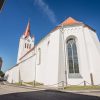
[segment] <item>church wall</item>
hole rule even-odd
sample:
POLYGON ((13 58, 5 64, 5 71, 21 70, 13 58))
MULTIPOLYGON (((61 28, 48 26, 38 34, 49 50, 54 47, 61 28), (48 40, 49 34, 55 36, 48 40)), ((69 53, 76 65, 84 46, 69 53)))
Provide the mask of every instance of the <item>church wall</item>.
POLYGON ((17 63, 19 63, 22 60, 18 60, 23 56, 33 47, 34 47, 34 40, 33 39, 32 40, 30 36, 28 38, 24 38, 24 36, 23 36, 20 38, 20 41, 19 41, 19 51, 18 51, 18 58, 17 58, 17 63), (31 45, 31 46, 30 45, 31 45), (30 46, 30 47, 29 46, 30 46))
POLYGON ((35 62, 35 58, 36 58, 34 50, 33 50, 30 52, 25 56, 18 61, 20 62, 18 66, 19 70, 19 81, 28 82, 33 82, 34 78, 34 74, 35 62))
POLYGON ((59 59, 58 72, 58 82, 60 87, 62 85, 62 81, 64 81, 66 84, 66 78, 67 74, 65 77, 65 65, 66 67, 65 62, 65 54, 64 41, 65 41, 63 36, 64 36, 62 31, 59 29, 59 59))
POLYGON ((11 71, 12 71, 12 83, 18 83, 19 81, 18 77, 19 79, 19 75, 18 70, 19 72, 18 66, 14 67, 11 71))
POLYGON ((8 82, 11 83, 16 83, 20 81, 28 82, 32 82, 34 79, 34 70, 35 64, 34 66, 35 62, 34 64, 35 60, 35 58, 34 51, 31 52, 26 56, 22 59, 21 58, 20 63, 6 72, 5 77, 9 76, 7 79, 8 82))
POLYGON ((87 45, 86 38, 88 37, 87 33, 88 34, 87 30, 85 33, 84 28, 84 26, 82 26, 82 27, 79 33, 77 34, 79 34, 78 37, 79 35, 78 40, 79 38, 78 44, 78 48, 79 56, 78 54, 79 60, 80 72, 82 76, 84 82, 85 80, 86 82, 87 85, 89 85, 91 84, 90 73, 89 60, 88 61, 89 57, 88 59, 87 45), (88 83, 89 83, 90 84, 88 84, 88 83))
MULTIPOLYGON (((94 85, 95 84, 100 84, 100 60, 100 43, 95 32, 90 29, 86 26, 82 24, 80 25, 63 26, 62 30, 60 29, 53 31, 50 33, 37 44, 34 49, 29 52, 23 57, 19 60, 18 59, 19 64, 14 67, 6 72, 5 76, 7 76, 7 78, 8 82, 13 83, 20 82, 18 81, 29 82, 33 82, 34 80, 37 82, 43 83, 45 85, 51 85, 56 84, 63 81, 67 84, 70 85, 82 85, 84 84, 83 81, 86 81, 86 84, 89 85, 91 84, 91 79, 90 75, 92 72, 93 78, 94 85), (76 41, 77 48, 78 58, 79 65, 80 77, 69 77, 68 68, 68 58, 66 46, 66 42, 70 37, 74 37, 76 41)), ((26 52, 27 52, 24 47, 25 47, 25 41, 21 39, 19 46, 20 50, 19 50, 18 58, 20 58, 19 56, 21 56, 26 52), (21 51, 25 50, 24 51, 24 52, 21 51)))
POLYGON ((19 82, 18 77, 19 77, 18 70, 18 66, 14 67, 6 72, 5 75, 5 79, 10 83, 15 83, 19 82))
POLYGON ((17 64, 19 62, 19 58, 22 56, 23 52, 22 52, 24 49, 24 45, 25 43, 24 39, 20 38, 19 44, 18 53, 17 64))
POLYGON ((59 45, 59 30, 55 31, 49 34, 42 42, 38 44, 37 49, 38 51, 38 48, 41 48, 41 63, 39 64, 37 64, 36 69, 36 80, 41 82, 45 84, 46 85, 50 85, 58 83, 58 61, 59 47, 58 49, 59 45))
POLYGON ((58 63, 59 47, 58 49, 59 45, 59 32, 58 30, 56 31, 51 33, 46 37, 41 42, 37 44, 34 50, 33 50, 20 60, 21 63, 20 63, 18 67, 19 67, 20 73, 20 80, 24 81, 25 82, 32 82, 34 80, 38 82, 43 83, 46 85, 50 85, 58 83, 58 63), (38 64, 38 49, 41 49, 41 59, 40 64, 38 64))
MULTIPOLYGON (((72 36, 73 38, 73 36, 76 37, 77 41, 77 47, 78 57, 79 63, 79 67, 81 78, 69 78, 68 75, 68 68, 67 55, 65 54, 67 56, 65 58, 64 55, 59 59, 66 59, 66 67, 67 71, 67 78, 66 76, 64 67, 63 68, 61 73, 60 71, 60 74, 65 77, 63 78, 64 77, 60 78, 60 80, 64 81, 63 80, 66 82, 67 80, 67 84, 75 85, 76 83, 76 85, 82 83, 84 81, 88 81, 86 82, 90 83, 90 71, 87 58, 87 52, 86 54, 87 50, 86 52, 85 38, 86 38, 85 34, 83 30, 84 30, 83 26, 78 26, 74 27, 68 27, 64 28, 64 40, 65 44, 64 42, 65 46, 65 53, 68 52, 66 50, 66 39, 67 39, 72 36)), ((65 65, 63 63, 65 63, 64 61, 62 64, 61 62, 62 66, 63 66, 65 65)), ((60 53, 64 52, 64 51, 63 49, 60 53)))
POLYGON ((5 78, 10 84, 12 81, 12 72, 13 71, 9 70, 5 73, 5 78))
POLYGON ((58 30, 56 31, 55 31, 51 33, 46 37, 41 42, 36 45, 35 49, 30 52, 24 57, 20 60, 18 66, 14 67, 13 68, 9 70, 8 75, 9 73, 9 77, 8 82, 12 83, 12 82, 14 83, 19 81, 28 82, 32 82, 34 80, 38 82, 43 83, 46 85, 50 85, 58 83, 58 63, 59 47, 58 49, 59 45, 59 30, 58 30), (38 62, 37 55, 38 48, 42 49, 41 50, 41 62, 40 64, 36 63, 38 62))
POLYGON ((27 56, 25 58, 27 59, 23 61, 19 66, 20 76, 19 76, 21 81, 26 82, 33 82, 34 81, 34 77, 35 63, 35 55, 31 55, 28 59, 27 56))
POLYGON ((90 70, 90 74, 91 72, 93 76, 93 81, 95 85, 96 85, 100 84, 100 49, 99 40, 96 34, 96 33, 91 30, 90 31, 87 27, 85 30, 86 31, 88 31, 88 35, 86 39, 87 45, 88 52, 87 50, 88 53, 89 63, 90 70))

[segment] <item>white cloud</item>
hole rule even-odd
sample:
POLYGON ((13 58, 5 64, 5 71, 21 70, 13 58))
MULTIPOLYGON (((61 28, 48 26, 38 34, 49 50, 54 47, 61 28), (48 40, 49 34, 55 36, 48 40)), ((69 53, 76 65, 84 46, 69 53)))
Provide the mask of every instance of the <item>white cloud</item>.
POLYGON ((53 24, 56 24, 57 22, 55 14, 53 11, 53 10, 50 9, 49 5, 42 0, 34 0, 34 4, 38 6, 48 17, 53 24))

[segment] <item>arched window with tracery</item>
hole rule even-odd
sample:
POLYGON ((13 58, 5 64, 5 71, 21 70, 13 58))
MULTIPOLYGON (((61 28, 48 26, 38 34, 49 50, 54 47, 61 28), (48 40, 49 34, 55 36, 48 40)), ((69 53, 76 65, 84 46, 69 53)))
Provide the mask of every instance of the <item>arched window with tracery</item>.
POLYGON ((78 60, 77 49, 76 42, 74 38, 70 38, 69 40, 68 38, 67 45, 68 61, 68 66, 69 74, 78 74, 79 72, 79 65, 78 60))

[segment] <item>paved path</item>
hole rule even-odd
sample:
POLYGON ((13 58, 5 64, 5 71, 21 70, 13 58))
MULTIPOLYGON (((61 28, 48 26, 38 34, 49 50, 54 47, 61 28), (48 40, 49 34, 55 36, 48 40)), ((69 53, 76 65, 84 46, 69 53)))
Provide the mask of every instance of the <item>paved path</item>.
POLYGON ((96 91, 98 90, 95 91, 85 92, 76 93, 78 94, 82 94, 87 95, 96 96, 100 97, 100 91, 96 91))
POLYGON ((84 99, 89 100, 100 100, 100 97, 94 96, 90 96, 79 94, 67 92, 56 91, 52 90, 35 90, 27 88, 24 88, 12 86, 4 85, 0 85, 0 100, 86 100, 84 99))
POLYGON ((22 88, 17 86, 9 85, 0 85, 0 95, 4 94, 15 93, 20 92, 24 92, 35 91, 37 91, 32 89, 26 88, 22 88))
POLYGON ((96 96, 100 97, 100 90, 79 90, 75 91, 74 89, 73 91, 61 90, 64 92, 68 92, 72 93, 85 95, 96 96))

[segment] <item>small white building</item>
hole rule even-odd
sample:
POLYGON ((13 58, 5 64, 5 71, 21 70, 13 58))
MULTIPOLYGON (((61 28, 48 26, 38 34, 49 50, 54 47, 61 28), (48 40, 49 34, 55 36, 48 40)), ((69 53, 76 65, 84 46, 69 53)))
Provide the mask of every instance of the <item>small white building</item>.
MULTIPOLYGON (((8 82, 13 83, 20 82, 21 80, 25 82, 32 82, 34 81, 42 83, 45 85, 51 85, 59 83, 63 81, 66 85, 76 85, 81 84, 83 85, 85 80, 87 85, 96 85, 100 84, 100 43, 98 38, 94 29, 93 29, 89 26, 70 17, 67 19, 58 26, 56 27, 36 45, 34 45, 34 41, 35 41, 34 37, 30 37, 30 23, 28 23, 25 33, 21 36, 19 43, 19 47, 18 54, 17 64, 6 72, 5 77, 6 77, 8 82)), ((55 85, 58 86, 60 85, 55 85)))

